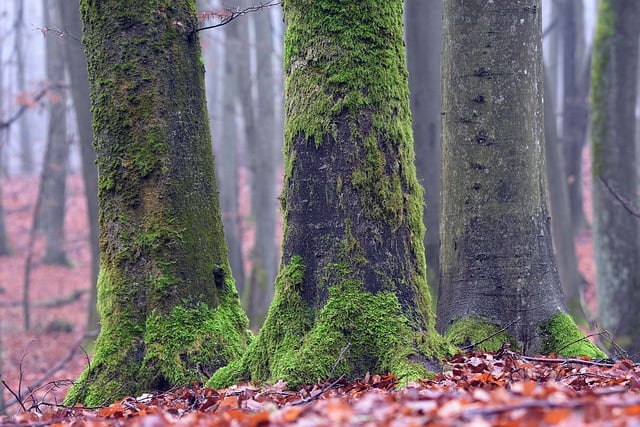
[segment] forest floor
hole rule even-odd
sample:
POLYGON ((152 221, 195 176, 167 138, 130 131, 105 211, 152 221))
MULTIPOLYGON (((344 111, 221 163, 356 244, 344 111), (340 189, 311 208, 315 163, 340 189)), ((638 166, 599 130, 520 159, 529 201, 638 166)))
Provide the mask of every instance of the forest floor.
MULTIPOLYGON (((67 185, 66 248, 71 267, 44 265, 39 261, 44 251, 44 241, 38 237, 33 248, 34 260, 29 289, 31 328, 25 333, 22 303, 24 284, 25 261, 29 252, 29 238, 38 186, 35 178, 10 178, 1 182, 5 219, 15 256, 0 258, 0 373, 5 386, 1 388, 8 415, 22 414, 0 422, 44 423, 79 420, 91 424, 107 419, 148 426, 191 420, 189 426, 205 422, 201 415, 218 411, 217 425, 269 425, 293 424, 308 425, 353 425, 346 420, 353 416, 371 425, 406 425, 405 421, 417 422, 428 414, 437 415, 444 425, 466 424, 483 425, 482 419, 502 422, 541 421, 540 415, 551 424, 577 419, 573 409, 580 407, 580 418, 596 410, 599 415, 592 420, 605 420, 614 412, 640 414, 640 394, 624 395, 624 404, 612 405, 609 400, 621 399, 621 390, 640 390, 640 371, 626 364, 609 367, 577 363, 531 362, 510 354, 501 359, 493 359, 491 355, 471 354, 452 362, 459 366, 433 382, 425 382, 401 391, 393 389, 393 379, 376 377, 352 383, 319 384, 294 394, 278 386, 260 390, 250 385, 219 392, 195 388, 178 390, 159 396, 147 396, 141 401, 125 400, 95 413, 86 411, 50 412, 45 416, 21 412, 13 393, 25 396, 35 390, 36 400, 29 403, 41 409, 52 403, 61 402, 71 381, 87 366, 88 356, 81 347, 88 314, 88 290, 91 285, 86 210, 81 178, 73 175, 67 185), (599 393, 608 398, 594 406, 591 402, 599 393), (189 418, 183 418, 190 408, 195 411, 189 418), (490 394, 493 389, 503 389, 496 395, 490 394), (62 305, 56 305, 65 300, 71 301, 62 305), (531 399, 542 403, 530 404, 531 399), (292 404, 300 401, 309 405, 292 404)), ((586 232, 576 239, 579 268, 589 284, 585 299, 592 312, 595 304, 593 255, 590 234, 586 232)), ((245 243, 249 244, 253 237, 248 229, 245 243)), ((585 183, 588 207, 588 178, 585 183)))

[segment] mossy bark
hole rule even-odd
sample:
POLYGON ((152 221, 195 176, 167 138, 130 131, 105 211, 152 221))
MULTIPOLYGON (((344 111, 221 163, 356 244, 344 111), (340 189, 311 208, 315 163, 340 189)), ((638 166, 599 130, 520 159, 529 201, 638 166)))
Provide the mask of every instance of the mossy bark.
POLYGON ((477 316, 506 331, 526 354, 540 352, 544 348, 540 325, 566 310, 554 261, 546 199, 542 98, 541 1, 503 0, 486 1, 450 0, 444 6, 442 161, 441 239, 441 279, 438 306, 438 329, 445 332, 457 321, 477 316))
POLYGON ((637 308, 640 303, 640 221, 632 216, 605 186, 603 181, 624 199, 633 200, 637 195, 638 175, 637 156, 635 143, 636 127, 635 113, 637 93, 636 82, 638 73, 638 42, 640 23, 640 3, 609 0, 603 0, 599 6, 599 14, 594 45, 591 90, 592 113, 591 118, 591 144, 593 181, 592 192, 593 209, 594 249, 596 265, 596 288, 600 326, 614 334, 617 343, 628 351, 633 358, 640 360, 640 318, 637 314, 637 308))
POLYGON ((288 28, 285 35, 284 62, 286 78, 285 177, 281 200, 285 223, 281 270, 276 282, 276 294, 263 328, 243 360, 216 373, 209 384, 219 387, 247 377, 260 381, 284 379, 292 386, 342 374, 351 379, 369 372, 393 372, 403 379, 423 377, 449 348, 435 331, 426 279, 422 192, 416 178, 402 31, 402 1, 288 0, 283 5, 288 28))
POLYGON ((121 0, 99 1, 85 0, 81 5, 89 67, 97 164, 99 176, 100 270, 98 282, 98 305, 102 326, 93 360, 66 398, 68 403, 101 404, 125 394, 164 389, 198 379, 196 363, 212 371, 239 356, 245 349, 247 319, 241 309, 228 264, 219 208, 204 95, 203 70, 195 28, 195 5, 193 1, 121 0))

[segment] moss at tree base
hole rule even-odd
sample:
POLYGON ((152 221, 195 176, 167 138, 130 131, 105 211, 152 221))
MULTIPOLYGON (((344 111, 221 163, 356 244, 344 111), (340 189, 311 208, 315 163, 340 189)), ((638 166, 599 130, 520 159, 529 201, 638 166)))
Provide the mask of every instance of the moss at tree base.
MULTIPOLYGON (((599 348, 590 342, 583 332, 579 329, 571 316, 566 313, 560 312, 537 327, 542 340, 541 348, 537 352, 544 354, 555 354, 567 357, 580 357, 585 356, 596 359, 600 359, 608 357, 599 348)), ((477 316, 464 319, 459 319, 452 323, 445 335, 453 344, 461 347, 474 345, 476 350, 491 352, 497 352, 505 342, 510 344, 513 349, 519 350, 521 346, 506 330, 502 331, 500 327, 483 318, 477 316)))
POLYGON ((566 357, 574 357, 587 356, 594 359, 602 359, 607 358, 606 354, 596 346, 590 342, 583 332, 579 329, 573 319, 567 313, 559 313, 540 325, 539 329, 543 338, 543 347, 542 352, 545 354, 557 354, 566 357))
POLYGON ((300 258, 296 258, 279 274, 276 296, 263 327, 243 358, 217 371, 206 385, 219 388, 250 379, 261 382, 286 381, 291 388, 313 383, 320 379, 334 378, 344 375, 348 380, 364 376, 367 372, 383 374, 392 373, 402 382, 428 377, 430 371, 438 369, 440 358, 454 354, 454 349, 431 327, 425 331, 417 331, 404 316, 396 295, 387 291, 374 294, 361 290, 358 281, 345 281, 329 288, 330 297, 315 319, 311 318, 311 313, 298 292, 304 273, 304 267, 300 258))
POLYGON ((502 347, 503 343, 510 343, 513 349, 518 349, 519 347, 516 340, 505 331, 500 331, 499 327, 487 320, 480 317, 475 316, 467 318, 455 320, 447 330, 445 336, 452 344, 461 348, 471 346, 478 350, 488 352, 496 352, 502 347))
POLYGON ((207 371, 212 371, 240 357, 245 351, 250 337, 240 332, 246 324, 246 318, 239 308, 239 303, 229 304, 222 302, 215 310, 202 303, 175 307, 170 316, 162 316, 155 312, 148 315, 144 331, 137 327, 123 328, 116 332, 104 330, 98 339, 97 352, 91 365, 86 369, 67 395, 65 404, 75 404, 81 402, 88 406, 102 405, 120 397, 124 394, 137 394, 157 390, 163 390, 180 385, 186 385, 200 379, 197 368, 198 363, 207 371))

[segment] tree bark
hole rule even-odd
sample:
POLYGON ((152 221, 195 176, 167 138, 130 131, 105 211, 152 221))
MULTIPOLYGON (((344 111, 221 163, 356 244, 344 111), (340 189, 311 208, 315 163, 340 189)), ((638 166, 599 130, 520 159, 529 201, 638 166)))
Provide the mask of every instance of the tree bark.
POLYGON ((640 222, 626 211, 623 207, 605 187, 603 180, 623 198, 634 200, 637 189, 637 168, 635 146, 635 107, 637 95, 635 81, 638 75, 638 42, 640 23, 640 3, 615 0, 603 0, 600 4, 593 56, 591 142, 593 183, 592 187, 594 248, 596 264, 596 286, 600 326, 614 334, 617 343, 629 351, 631 356, 638 360, 640 352, 640 319, 637 315, 637 307, 640 302, 638 288, 640 277, 640 222))
MULTIPOLYGON (((67 63, 67 70, 71 86, 70 91, 73 103, 78 132, 79 143, 82 160, 81 164, 87 208, 89 231, 89 243, 91 250, 91 269, 87 331, 99 330, 99 324, 97 310, 97 278, 99 270, 98 212, 96 156, 93 147, 92 115, 91 110, 86 55, 82 45, 67 38, 64 44, 67 63)), ((80 39, 82 34, 81 21, 79 10, 79 0, 66 0, 59 3, 63 27, 67 31, 74 37, 80 39)))
POLYGON ((410 96, 418 178, 424 187, 425 197, 424 222, 426 227, 425 240, 425 250, 427 263, 428 281, 434 301, 437 296, 439 273, 439 251, 440 241, 439 220, 440 198, 440 123, 441 89, 442 7, 442 1, 406 0, 405 5, 405 17, 410 96))
MULTIPOLYGON (((49 115, 46 151, 43 166, 38 197, 42 198, 39 211, 34 214, 39 216, 37 223, 46 240, 46 251, 42 261, 47 264, 69 266, 70 262, 65 249, 64 232, 65 206, 68 150, 67 133, 67 95, 65 90, 50 88, 47 107, 49 115)), ((62 41, 59 37, 47 37, 45 41, 46 47, 46 67, 48 84, 53 87, 60 87, 64 85, 65 79, 65 60, 62 41)), ((61 28, 60 12, 56 1, 44 0, 43 6, 45 25, 52 28, 61 28)))
POLYGON ((474 322, 490 323, 503 330, 527 354, 562 350, 563 354, 603 354, 594 347, 580 341, 567 346, 570 341, 583 336, 569 317, 564 314, 566 310, 553 255, 550 228, 550 219, 546 204, 542 95, 543 91, 543 74, 541 44, 541 1, 497 0, 490 2, 478 0, 449 0, 444 6, 442 162, 441 234, 441 279, 438 306, 438 329, 454 336, 457 344, 468 341, 474 322))
POLYGON ((283 4, 287 26, 285 38, 285 178, 281 201, 285 224, 280 271, 276 284, 276 294, 263 328, 243 359, 214 374, 210 385, 229 384, 248 377, 258 381, 283 379, 292 387, 334 375, 352 378, 370 373, 394 372, 400 380, 423 377, 447 348, 435 332, 426 279, 422 218, 423 194, 416 178, 403 41, 401 0, 345 2, 341 0, 288 0, 283 4))
POLYGON ((198 381, 197 364, 212 372, 245 352, 247 319, 241 309, 228 262, 217 192, 204 92, 204 68, 201 60, 194 0, 155 1, 151 0, 81 0, 81 7, 90 81, 98 175, 100 240, 100 264, 98 306, 102 324, 93 361, 67 396, 67 403, 82 402, 93 407, 125 394, 136 395, 145 391, 165 389, 198 381))

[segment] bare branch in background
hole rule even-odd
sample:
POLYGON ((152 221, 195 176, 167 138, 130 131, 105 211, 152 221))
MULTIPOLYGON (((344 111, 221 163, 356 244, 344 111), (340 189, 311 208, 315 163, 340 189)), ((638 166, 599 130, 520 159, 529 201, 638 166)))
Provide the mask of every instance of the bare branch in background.
POLYGON ((0 122, 0 130, 2 130, 9 127, 15 122, 30 108, 37 103, 44 97, 47 95, 50 90, 62 89, 68 87, 63 84, 56 84, 47 86, 39 91, 36 95, 29 99, 28 102, 22 102, 20 106, 7 120, 0 122))
POLYGON ((271 0, 267 2, 261 2, 257 6, 252 6, 242 10, 238 9, 234 10, 229 8, 207 12, 203 12, 200 16, 201 20, 205 21, 209 19, 218 19, 221 21, 217 24, 198 28, 194 30, 196 32, 219 27, 229 23, 233 20, 248 13, 255 12, 265 8, 279 5, 283 2, 280 0, 271 0))

